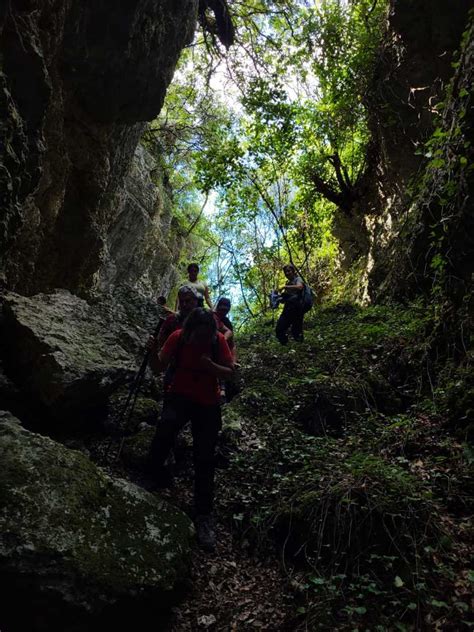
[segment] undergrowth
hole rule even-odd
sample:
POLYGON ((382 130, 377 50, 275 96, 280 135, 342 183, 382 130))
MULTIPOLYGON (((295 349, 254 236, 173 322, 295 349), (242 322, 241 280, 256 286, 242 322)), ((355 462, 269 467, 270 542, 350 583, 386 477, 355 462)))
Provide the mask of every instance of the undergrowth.
MULTIPOLYGON (((315 311, 306 324, 305 341, 282 347, 273 339, 273 331, 261 324, 239 340, 245 388, 225 414, 242 422, 243 433, 231 460, 231 476, 237 486, 220 496, 220 511, 231 519, 234 531, 243 546, 266 555, 276 547, 289 578, 295 597, 293 629, 368 629, 372 630, 469 629, 469 598, 473 573, 469 566, 469 517, 472 510, 472 456, 459 408, 453 401, 454 391, 469 398, 469 390, 463 390, 459 371, 434 368, 427 342, 434 314, 419 302, 408 307, 382 306, 363 308, 341 305, 315 311)), ((466 364, 462 375, 471 376, 466 364)))

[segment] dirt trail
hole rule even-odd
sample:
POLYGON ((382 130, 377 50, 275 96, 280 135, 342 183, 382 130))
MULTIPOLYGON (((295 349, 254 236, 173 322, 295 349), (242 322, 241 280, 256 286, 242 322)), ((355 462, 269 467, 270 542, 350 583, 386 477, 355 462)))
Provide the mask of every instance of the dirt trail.
MULTIPOLYGON (((215 553, 209 554, 195 546, 192 557, 189 581, 189 591, 182 602, 174 609, 169 632, 209 631, 220 632, 237 630, 286 631, 294 630, 295 607, 289 578, 280 564, 277 553, 264 556, 251 552, 247 540, 238 531, 232 510, 237 494, 243 484, 234 478, 232 469, 216 469, 216 506, 215 513, 217 544, 215 553)), ((174 467, 174 486, 170 489, 160 490, 159 495, 192 517, 193 513, 193 488, 192 438, 188 427, 180 436, 177 461, 174 467)), ((148 488, 151 482, 146 474, 131 471, 116 462, 110 462, 110 456, 116 453, 118 446, 111 450, 107 440, 101 445, 97 445, 95 457, 112 474, 129 478, 138 485, 148 488)), ((253 449, 253 435, 247 436, 244 430, 239 442, 239 452, 253 449)))
MULTIPOLYGON (((203 630, 221 631, 236 630, 260 630, 265 631, 290 630, 294 627, 289 623, 291 608, 288 580, 275 557, 263 559, 249 553, 232 534, 232 519, 221 515, 218 508, 216 514, 217 549, 215 553, 210 554, 196 548, 193 555, 191 574, 192 589, 184 601, 174 611, 174 620, 171 628, 172 632, 203 630)), ((166 498, 188 512, 192 502, 191 485, 191 472, 186 468, 176 480, 176 487, 163 493, 166 498)), ((235 482, 229 479, 230 471, 218 469, 216 499, 225 490, 226 496, 235 482)))

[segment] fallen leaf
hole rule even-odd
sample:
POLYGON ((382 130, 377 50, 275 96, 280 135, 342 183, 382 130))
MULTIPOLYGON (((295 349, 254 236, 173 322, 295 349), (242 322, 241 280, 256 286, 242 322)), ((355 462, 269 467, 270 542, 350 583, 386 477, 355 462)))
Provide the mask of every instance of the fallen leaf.
POLYGON ((215 616, 211 614, 212 615, 203 615, 200 617, 198 617, 198 625, 202 626, 206 628, 207 628, 216 623, 217 620, 215 616))

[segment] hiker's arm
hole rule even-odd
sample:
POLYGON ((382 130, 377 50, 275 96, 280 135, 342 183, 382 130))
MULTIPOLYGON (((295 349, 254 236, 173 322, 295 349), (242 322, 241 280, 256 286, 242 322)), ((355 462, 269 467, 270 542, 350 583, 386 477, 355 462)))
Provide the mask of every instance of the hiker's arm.
POLYGON ((201 356, 201 364, 202 368, 214 376, 220 379, 231 379, 234 372, 234 366, 232 358, 232 355, 227 342, 223 336, 220 335, 217 359, 220 361, 215 362, 207 355, 201 356))
POLYGON ((207 285, 205 287, 204 294, 204 298, 210 310, 214 309, 213 308, 212 302, 211 302, 209 293, 209 289, 207 285))
POLYGON ((302 290, 304 286, 303 285, 302 283, 297 283, 299 284, 289 284, 284 286, 280 289, 280 293, 281 292, 285 290, 289 290, 293 289, 298 290, 302 290))
POLYGON ((219 330, 224 336, 227 342, 228 341, 233 338, 233 331, 221 323, 221 327, 219 330))
POLYGON ((222 365, 215 362, 208 356, 203 355, 201 358, 201 367, 209 373, 214 376, 220 379, 230 379, 234 372, 234 367, 232 362, 229 366, 222 365))
POLYGON ((215 311, 213 311, 213 313, 214 319, 216 323, 217 331, 223 335, 226 340, 227 341, 232 339, 233 337, 233 331, 225 325, 224 324, 215 311))
POLYGON ((162 350, 157 354, 152 354, 150 357, 150 361, 149 363, 153 373, 156 374, 163 372, 166 369, 170 362, 171 358, 168 354, 164 354, 162 350))
POLYGON ((168 338, 170 334, 170 328, 169 321, 167 320, 166 319, 160 329, 157 339, 156 344, 156 350, 157 354, 160 349, 161 349, 168 338))

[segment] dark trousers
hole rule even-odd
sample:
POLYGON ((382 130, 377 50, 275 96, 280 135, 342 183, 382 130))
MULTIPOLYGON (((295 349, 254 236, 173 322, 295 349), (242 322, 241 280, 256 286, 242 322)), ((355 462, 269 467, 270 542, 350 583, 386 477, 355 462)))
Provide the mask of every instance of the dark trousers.
POLYGON ((163 467, 178 434, 190 420, 193 439, 193 452, 195 476, 194 481, 194 493, 196 510, 198 514, 208 514, 212 511, 214 494, 215 450, 218 434, 221 427, 221 411, 219 405, 207 406, 198 404, 178 395, 169 395, 164 399, 162 414, 156 430, 151 449, 152 466, 157 473, 163 467))
POLYGON ((295 340, 303 340, 303 319, 304 315, 302 307, 299 300, 297 301, 290 301, 285 304, 276 325, 276 338, 283 344, 288 343, 288 337, 287 332, 290 327, 292 335, 295 340))

